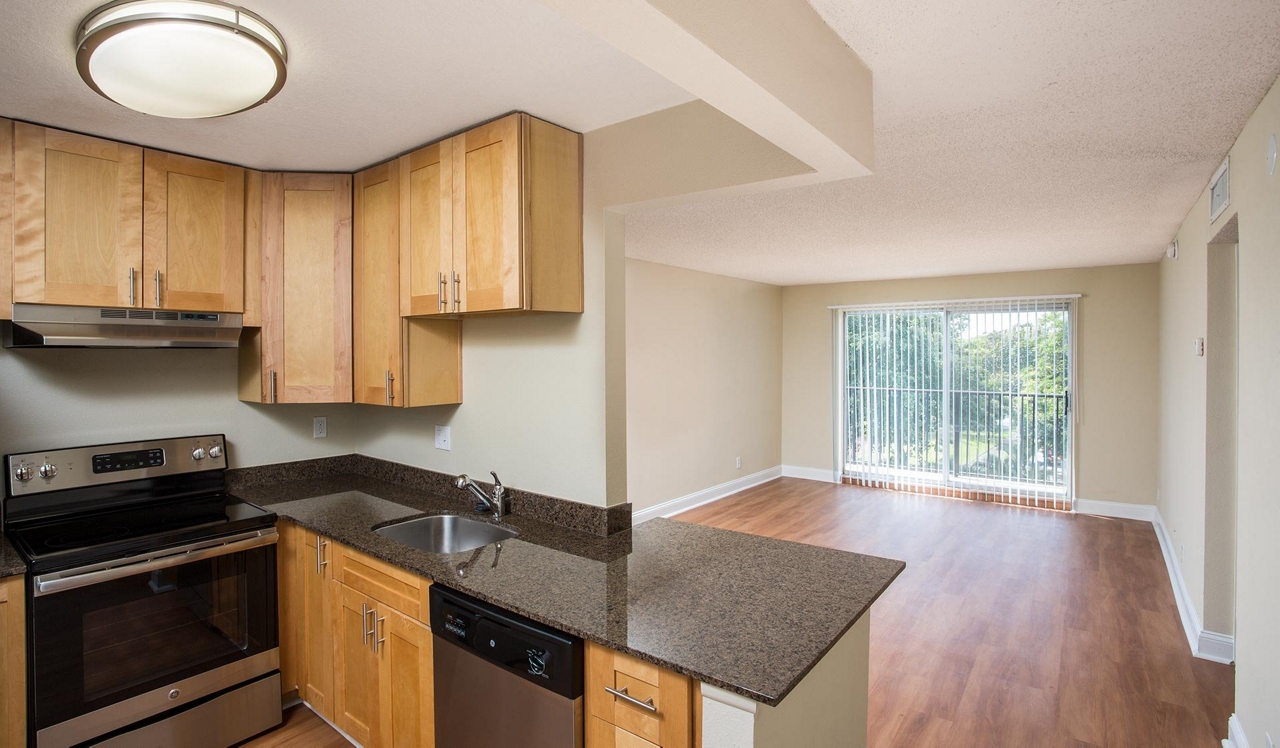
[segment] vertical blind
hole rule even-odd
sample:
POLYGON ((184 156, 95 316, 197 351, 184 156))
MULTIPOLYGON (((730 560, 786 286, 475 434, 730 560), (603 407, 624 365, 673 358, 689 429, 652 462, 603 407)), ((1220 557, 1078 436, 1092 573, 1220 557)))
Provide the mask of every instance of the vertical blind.
POLYGON ((974 300, 897 306, 851 307, 841 309, 844 341, 844 474, 853 481, 866 485, 1068 510, 1071 505, 1071 409, 1073 296, 1001 300, 974 300))

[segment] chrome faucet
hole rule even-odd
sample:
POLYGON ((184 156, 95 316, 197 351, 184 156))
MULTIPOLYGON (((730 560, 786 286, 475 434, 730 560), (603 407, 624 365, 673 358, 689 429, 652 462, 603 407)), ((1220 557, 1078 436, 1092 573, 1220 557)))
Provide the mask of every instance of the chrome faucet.
POLYGON ((494 481, 493 495, 487 495, 482 487, 464 473, 456 477, 453 485, 460 490, 469 490, 478 500, 475 506, 475 511, 482 513, 491 512, 494 519, 499 519, 510 512, 506 502, 505 489, 496 472, 491 471, 494 481))

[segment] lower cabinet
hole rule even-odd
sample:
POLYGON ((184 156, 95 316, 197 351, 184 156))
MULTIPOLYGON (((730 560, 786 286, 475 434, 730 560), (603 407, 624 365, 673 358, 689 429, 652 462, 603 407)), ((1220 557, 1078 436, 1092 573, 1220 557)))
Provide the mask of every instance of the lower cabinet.
POLYGON ((329 555, 334 552, 331 541, 325 538, 298 528, 303 540, 298 545, 298 571, 300 578, 301 600, 300 641, 302 653, 301 679, 299 696, 324 717, 334 720, 333 686, 334 682, 333 664, 332 597, 331 586, 332 576, 329 555))
POLYGON ((586 748, 689 748, 698 745, 695 726, 698 691, 694 682, 688 677, 592 642, 587 642, 585 654, 586 748))
POLYGON ((27 712, 26 669, 25 590, 23 575, 0 580, 0 746, 17 746, 26 745, 26 716, 27 712))
POLYGON ((294 680, 300 698, 366 748, 428 748, 434 745, 434 682, 431 630, 414 616, 393 607, 384 601, 390 598, 426 618, 426 590, 431 583, 287 522, 281 522, 279 562, 282 665, 286 693, 294 680))
POLYGON ((377 643, 379 623, 372 599, 338 582, 331 583, 333 606, 333 628, 334 723, 362 746, 371 746, 378 731, 380 702, 377 643))
MULTIPOLYGON (((429 619, 428 598, 429 581, 289 523, 281 522, 279 559, 281 658, 285 692, 297 687, 300 698, 366 748, 421 748, 435 745, 433 650, 432 631, 421 620, 429 619)), ((585 748, 700 748, 700 685, 689 677, 592 642, 586 642, 584 718, 585 748)), ((22 578, 8 597, 20 603, 6 619, 5 587, 0 585, 0 643, 9 631, 22 631, 22 578)), ((21 688, 22 667, 16 670, 19 680, 4 677, 4 662, 0 660, 0 696, 11 697, 4 688, 21 688)), ((26 660, 6 649, 4 655, 20 664, 26 660)))

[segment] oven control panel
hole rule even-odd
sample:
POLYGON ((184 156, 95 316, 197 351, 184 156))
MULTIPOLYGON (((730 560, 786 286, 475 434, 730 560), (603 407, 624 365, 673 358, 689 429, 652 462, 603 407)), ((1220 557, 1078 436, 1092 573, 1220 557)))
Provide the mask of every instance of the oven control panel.
POLYGON ((92 470, 95 474, 139 469, 151 467, 162 467, 165 463, 165 454, 163 449, 150 449, 148 450, 95 454, 92 458, 92 470))
POLYGON ((123 443, 9 455, 6 460, 8 495, 17 496, 132 480, 227 468, 225 438, 221 434, 140 442, 123 443))

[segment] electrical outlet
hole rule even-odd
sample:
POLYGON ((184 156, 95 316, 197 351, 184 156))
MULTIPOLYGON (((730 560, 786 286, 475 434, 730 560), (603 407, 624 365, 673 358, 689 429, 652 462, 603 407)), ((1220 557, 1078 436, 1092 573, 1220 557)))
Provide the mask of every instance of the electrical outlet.
POLYGON ((736 468, 741 469, 742 465, 742 459, 739 455, 736 459, 736 468))
POLYGON ((435 448, 440 450, 451 451, 451 442, 450 427, 437 425, 435 428, 435 448))
POLYGON ((327 438, 327 417, 321 416, 313 417, 313 438, 327 438))

